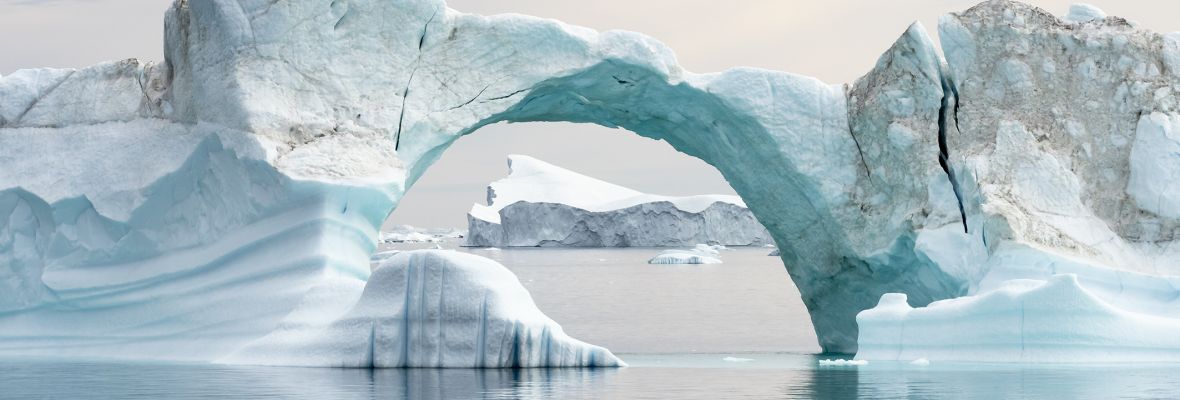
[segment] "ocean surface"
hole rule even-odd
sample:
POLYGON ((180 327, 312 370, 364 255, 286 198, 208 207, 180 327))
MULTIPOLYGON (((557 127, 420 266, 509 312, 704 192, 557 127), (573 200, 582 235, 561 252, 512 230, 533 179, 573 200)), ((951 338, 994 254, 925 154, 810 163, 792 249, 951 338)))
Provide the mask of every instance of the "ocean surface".
MULTIPOLYGON (((632 366, 619 369, 451 370, 433 369, 385 370, 256 367, 90 361, 0 360, 0 399, 156 399, 263 398, 336 399, 674 399, 853 398, 890 399, 1133 398, 1180 398, 1180 365, 1032 365, 933 363, 927 366, 875 362, 865 366, 819 367, 818 348, 806 311, 779 258, 765 255, 772 249, 758 247, 722 251, 723 265, 648 265, 645 261, 662 249, 458 249, 496 259, 510 268, 530 291, 539 307, 574 337, 609 348, 632 366)), ((400 244, 396 249, 432 248, 435 244, 400 244)), ((458 248, 454 241, 441 244, 445 248, 458 248)))

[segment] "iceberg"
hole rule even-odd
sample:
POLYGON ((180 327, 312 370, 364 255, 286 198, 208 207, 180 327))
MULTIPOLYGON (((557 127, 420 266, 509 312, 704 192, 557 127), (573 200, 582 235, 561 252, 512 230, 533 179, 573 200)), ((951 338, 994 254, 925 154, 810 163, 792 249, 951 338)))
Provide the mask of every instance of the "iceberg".
POLYGON ((394 243, 437 243, 449 239, 463 238, 465 233, 457 229, 422 229, 407 225, 396 225, 389 229, 379 232, 379 242, 387 244, 394 243))
POLYGON ((859 359, 848 360, 844 359, 818 359, 818 365, 822 367, 847 367, 854 366, 856 367, 868 365, 868 361, 859 359))
POLYGON ((1019 279, 1046 280, 1066 265, 1089 294, 1123 282, 1143 283, 1103 298, 1112 304, 1136 303, 1168 292, 1158 283, 1178 274, 1180 222, 1175 186, 1180 54, 1180 35, 1145 31, 1118 17, 1076 12, 1069 22, 1035 7, 1006 0, 990 0, 939 20, 940 52, 919 23, 906 28, 866 75, 848 84, 832 84, 790 73, 742 67, 706 75, 684 71, 669 48, 641 33, 598 31, 522 15, 479 16, 452 10, 439 0, 177 1, 165 15, 165 61, 146 62, 130 59, 79 69, 32 69, 0 77, 0 356, 119 357, 204 361, 223 359, 299 316, 324 326, 359 299, 383 222, 413 184, 458 139, 498 122, 567 121, 618 127, 660 141, 717 167, 775 242, 811 316, 824 351, 854 354, 859 334, 856 316, 890 293, 903 293, 911 306, 984 293, 998 282, 1019 279))
POLYGON ((1135 304, 1112 302, 1096 291, 1086 288, 1075 274, 1059 274, 1044 280, 1021 279, 1005 281, 994 288, 974 295, 934 302, 924 307, 914 308, 907 305, 905 294, 890 294, 883 296, 875 308, 861 312, 857 319, 860 326, 857 359, 902 361, 911 360, 1043 363, 1082 362, 1173 362, 1180 358, 1180 339, 1174 334, 1180 327, 1180 308, 1176 307, 1175 300, 1180 293, 1174 286, 1179 280, 1168 279, 1157 282, 1156 288, 1166 288, 1167 296, 1145 299, 1135 304))
POLYGON ((672 249, 663 251, 659 254, 648 261, 649 264, 719 264, 723 262, 719 257, 720 251, 725 247, 717 245, 697 244, 693 249, 672 249))
MULTIPOLYGON (((301 305, 271 333, 248 344, 217 362, 235 364, 390 368, 397 367, 459 368, 548 367, 614 367, 626 365, 606 349, 581 342, 567 336, 559 325, 541 313, 515 275, 503 266, 489 259, 453 251, 418 250, 400 253, 382 263, 374 272, 351 308, 343 312, 323 303, 311 302, 301 305)), ((316 299, 357 298, 355 294, 326 290, 316 299)))
POLYGON ((726 195, 705 195, 673 197, 648 194, 585 176, 527 156, 509 155, 510 176, 488 185, 487 205, 474 204, 468 215, 469 233, 465 246, 480 247, 496 246, 647 247, 686 246, 698 243, 729 245, 762 245, 770 242, 770 235, 759 223, 739 197, 726 195))

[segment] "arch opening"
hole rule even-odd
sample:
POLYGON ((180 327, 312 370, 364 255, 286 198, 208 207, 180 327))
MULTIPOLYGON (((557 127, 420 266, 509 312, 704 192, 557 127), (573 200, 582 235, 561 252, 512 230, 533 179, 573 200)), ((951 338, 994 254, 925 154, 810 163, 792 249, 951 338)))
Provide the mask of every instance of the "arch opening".
MULTIPOLYGON (((646 261, 665 247, 587 248, 556 247, 538 251, 533 248, 505 247, 497 252, 478 247, 461 247, 464 239, 443 239, 443 243, 400 243, 383 245, 382 249, 452 248, 498 261, 517 274, 542 310, 559 322, 573 336, 623 354, 686 352, 744 353, 753 352, 814 352, 820 350, 804 304, 778 257, 767 256, 771 249, 760 245, 730 248, 719 255, 724 264, 684 266, 648 265, 646 261)), ((714 167, 677 151, 665 142, 652 140, 621 129, 611 129, 591 124, 532 122, 486 126, 456 141, 406 194, 386 224, 449 229, 462 222, 472 203, 483 203, 485 185, 506 175, 504 160, 509 153, 525 153, 585 175, 645 192, 666 195, 733 194, 733 190, 714 167), (659 179, 628 177, 636 172, 658 173, 659 179), (477 169, 479 178, 459 176, 477 169), (610 151, 626 145, 631 152, 610 151), (433 208, 445 208, 445 217, 433 208), (549 142, 531 142, 549 137, 549 142)))

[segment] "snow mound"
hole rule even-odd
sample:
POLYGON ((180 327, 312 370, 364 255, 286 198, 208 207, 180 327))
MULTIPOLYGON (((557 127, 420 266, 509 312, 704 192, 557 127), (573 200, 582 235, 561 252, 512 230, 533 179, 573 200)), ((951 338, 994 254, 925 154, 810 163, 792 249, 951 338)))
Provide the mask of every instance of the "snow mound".
POLYGON ((715 245, 697 244, 693 249, 672 249, 663 251, 659 254, 648 261, 649 264, 721 264, 722 262, 719 257, 720 251, 726 248, 723 246, 715 245))
POLYGON ((1005 281, 994 288, 975 295, 933 302, 925 307, 914 308, 907 304, 905 294, 885 294, 876 307, 860 313, 857 318, 860 329, 858 359, 877 360, 914 360, 1053 363, 1064 362, 1180 362, 1180 338, 1174 334, 1180 329, 1180 312, 1175 303, 1180 294, 1174 287, 1175 279, 1158 279, 1157 286, 1169 293, 1141 302, 1116 305, 1105 300, 1104 296, 1083 286, 1075 274, 1052 275, 1048 280, 1021 279, 1005 281))
MULTIPOLYGON (((304 309, 299 309, 273 332, 249 344, 219 362, 235 364, 393 368, 400 367, 488 368, 509 367, 613 367, 626 365, 606 349, 581 342, 566 335, 561 327, 538 309, 527 291, 507 268, 489 259, 452 251, 419 250, 401 253, 382 263, 374 272, 355 304, 335 318, 304 318, 304 309)), ((317 304, 308 304, 313 308, 323 308, 317 304)))
POLYGON ((736 245, 755 245, 769 242, 771 238, 738 196, 722 195, 704 195, 676 197, 647 194, 579 174, 527 156, 511 155, 508 160, 510 176, 489 185, 487 205, 474 204, 468 216, 470 233, 466 246, 580 246, 585 247, 674 246, 702 242, 736 245))

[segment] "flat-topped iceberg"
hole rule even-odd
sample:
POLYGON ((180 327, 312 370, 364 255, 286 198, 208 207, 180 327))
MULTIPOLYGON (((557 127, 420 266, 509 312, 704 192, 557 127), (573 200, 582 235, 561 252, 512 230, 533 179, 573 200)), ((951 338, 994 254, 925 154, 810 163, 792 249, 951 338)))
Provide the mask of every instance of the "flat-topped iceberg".
POLYGON ((355 303, 345 310, 332 306, 342 299, 357 299, 353 291, 340 286, 327 288, 308 300, 325 300, 302 304, 270 334, 248 344, 218 362, 240 364, 350 367, 463 367, 468 368, 537 367, 610 367, 626 365, 608 350, 581 342, 566 335, 561 327, 537 308, 528 292, 508 269, 492 260, 454 251, 419 250, 400 253, 381 263, 367 282, 355 303))
POLYGON ((729 245, 758 245, 770 243, 770 235, 759 223, 739 197, 730 195, 703 195, 676 197, 648 194, 593 178, 523 155, 512 155, 508 157, 509 176, 488 185, 487 205, 474 204, 468 216, 469 226, 466 246, 496 246, 649 247, 688 246, 698 243, 729 245))

